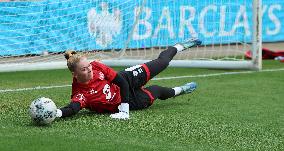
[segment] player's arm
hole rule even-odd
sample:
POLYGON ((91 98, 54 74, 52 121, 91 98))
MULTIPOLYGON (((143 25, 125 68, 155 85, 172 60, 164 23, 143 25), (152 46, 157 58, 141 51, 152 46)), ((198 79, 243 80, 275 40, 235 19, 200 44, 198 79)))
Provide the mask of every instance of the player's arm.
POLYGON ((129 119, 129 89, 129 85, 127 81, 118 73, 117 74, 113 80, 112 82, 120 87, 121 101, 121 103, 118 107, 119 112, 114 114, 111 114, 110 117, 116 119, 129 119))
POLYGON ((81 107, 80 102, 71 102, 70 104, 62 108, 58 109, 57 110, 57 115, 55 116, 59 117, 63 117, 61 118, 65 117, 69 117, 74 115, 78 113, 81 109, 81 107))
POLYGON ((121 102, 124 103, 129 103, 129 85, 125 78, 121 75, 118 72, 115 77, 112 81, 112 83, 113 83, 120 87, 121 102))

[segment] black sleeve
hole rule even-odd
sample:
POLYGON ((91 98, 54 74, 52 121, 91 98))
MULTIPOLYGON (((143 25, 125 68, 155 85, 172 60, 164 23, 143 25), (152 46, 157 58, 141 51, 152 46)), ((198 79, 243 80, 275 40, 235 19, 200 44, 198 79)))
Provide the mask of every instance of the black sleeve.
POLYGON ((129 103, 129 85, 128 83, 123 76, 118 73, 117 74, 116 76, 112 82, 118 86, 120 87, 121 101, 123 103, 129 103))
POLYGON ((80 111, 81 107, 80 108, 80 103, 78 102, 71 102, 70 104, 62 108, 59 109, 62 111, 62 117, 69 117, 73 115, 74 115, 80 111))

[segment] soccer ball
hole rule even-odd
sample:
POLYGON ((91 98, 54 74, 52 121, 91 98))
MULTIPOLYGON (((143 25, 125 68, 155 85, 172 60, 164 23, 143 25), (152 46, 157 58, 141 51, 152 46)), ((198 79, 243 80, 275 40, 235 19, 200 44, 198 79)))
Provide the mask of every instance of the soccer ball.
POLYGON ((36 124, 43 125, 50 124, 56 117, 57 108, 55 104, 51 99, 43 97, 36 99, 33 101, 32 102, 29 109, 29 113, 31 117, 31 118, 36 124))

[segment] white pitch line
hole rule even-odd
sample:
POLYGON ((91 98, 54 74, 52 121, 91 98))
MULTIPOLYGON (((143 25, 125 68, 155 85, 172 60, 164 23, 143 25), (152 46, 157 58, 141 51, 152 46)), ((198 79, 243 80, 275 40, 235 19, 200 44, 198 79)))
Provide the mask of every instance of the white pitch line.
MULTIPOLYGON (((180 76, 171 77, 153 78, 152 80, 156 81, 163 80, 177 79, 186 78, 197 78, 210 77, 226 75, 246 74, 248 74, 262 72, 271 72, 284 71, 284 68, 279 68, 277 69, 267 69, 259 71, 248 71, 230 72, 217 73, 207 74, 196 75, 180 76)), ((71 87, 71 85, 60 85, 58 86, 39 86, 31 88, 27 88, 11 89, 0 89, 0 93, 11 92, 27 91, 32 90, 38 90, 47 89, 58 88, 71 87)))
POLYGON ((229 75, 244 74, 248 74, 260 72, 269 72, 284 71, 284 68, 280 68, 278 69, 269 69, 258 71, 247 71, 231 72, 216 73, 210 74, 195 75, 181 76, 175 77, 171 77, 155 78, 151 80, 165 80, 174 79, 189 78, 204 77, 211 77, 216 76, 229 75))
POLYGON ((45 89, 60 88, 69 87, 72 85, 63 85, 59 86, 39 86, 31 88, 26 88, 12 89, 4 89, 0 90, 0 93, 11 92, 25 91, 32 90, 40 90, 45 89))

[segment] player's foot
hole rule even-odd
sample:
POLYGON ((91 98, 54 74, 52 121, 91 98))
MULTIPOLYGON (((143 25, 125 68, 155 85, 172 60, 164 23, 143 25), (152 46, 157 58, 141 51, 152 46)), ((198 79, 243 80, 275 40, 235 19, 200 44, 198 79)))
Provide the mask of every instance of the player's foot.
POLYGON ((116 119, 128 120, 129 118, 129 113, 123 112, 117 112, 119 113, 111 114, 110 116, 111 118, 116 119))
POLYGON ((186 85, 180 86, 182 88, 182 92, 179 94, 184 94, 191 93, 197 88, 197 84, 195 82, 192 82, 188 83, 184 84, 186 85))
POLYGON ((201 45, 202 41, 201 41, 197 38, 196 37, 188 39, 183 42, 179 43, 181 45, 185 48, 183 49, 186 49, 197 46, 201 45))

